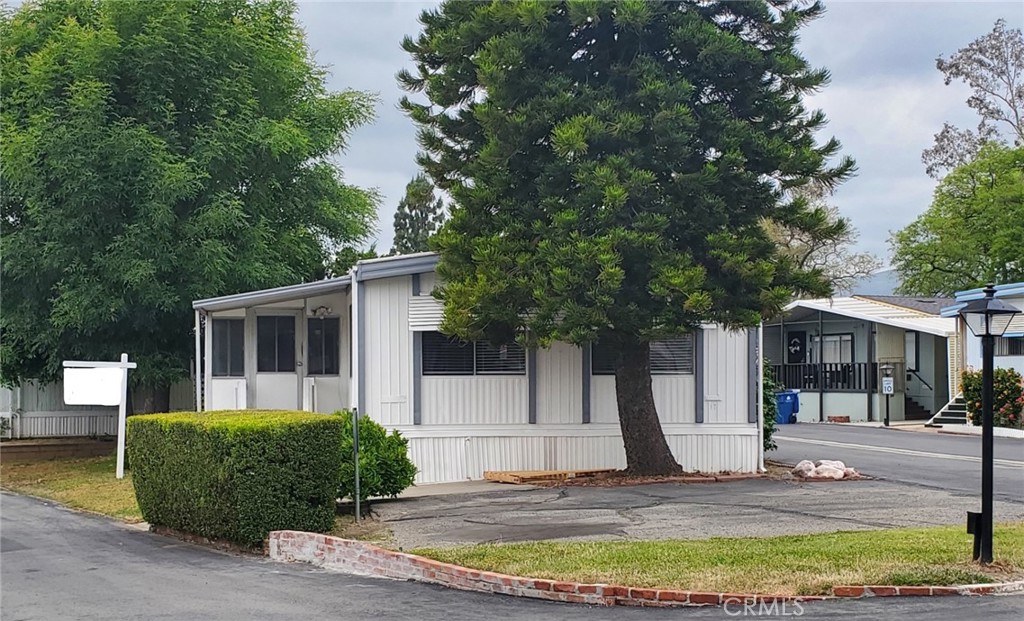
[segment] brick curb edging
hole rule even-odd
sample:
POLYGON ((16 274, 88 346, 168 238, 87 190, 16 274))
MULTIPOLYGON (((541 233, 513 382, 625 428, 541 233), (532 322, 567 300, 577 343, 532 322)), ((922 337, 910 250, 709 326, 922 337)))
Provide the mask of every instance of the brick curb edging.
MULTIPOLYGON (((803 596, 702 592, 640 588, 601 584, 585 584, 521 577, 471 569, 410 554, 388 550, 371 544, 321 534, 295 531, 273 531, 269 537, 269 555, 272 560, 287 562, 304 562, 357 575, 385 577, 436 584, 456 589, 574 603, 609 606, 618 605, 652 607, 716 605, 819 601, 834 598, 830 596, 803 596)), ((1003 585, 973 585, 962 587, 835 587, 834 597, 851 597, 897 595, 961 595, 1006 592, 1009 585, 1017 584, 1024 591, 1023 582, 1003 585)))

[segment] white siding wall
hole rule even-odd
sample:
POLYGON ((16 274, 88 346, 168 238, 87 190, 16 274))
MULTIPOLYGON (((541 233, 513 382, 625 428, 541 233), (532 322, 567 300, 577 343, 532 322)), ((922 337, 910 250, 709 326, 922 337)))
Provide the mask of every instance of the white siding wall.
POLYGON ((704 330, 704 354, 706 363, 703 374, 705 386, 704 423, 746 423, 748 419, 747 397, 748 391, 749 360, 747 356, 747 343, 748 335, 746 331, 728 331, 712 325, 705 325, 704 330))
POLYGON ((246 382, 245 378, 227 377, 213 377, 212 382, 212 388, 210 394, 210 404, 208 409, 212 411, 221 410, 241 409, 246 407, 246 382))
POLYGON ((422 378, 422 424, 426 425, 523 424, 528 423, 528 381, 525 375, 515 376, 427 376, 422 378))
MULTIPOLYGON (((20 403, 14 393, 19 389, 0 388, 0 416, 12 418, 11 437, 29 438, 86 436, 93 435, 115 435, 117 430, 117 407, 65 405, 63 401, 63 383, 59 382, 42 385, 27 381, 20 389, 20 403), (12 417, 12 411, 19 410, 19 415, 12 417)), ((193 410, 194 398, 193 383, 187 380, 170 386, 170 410, 175 411, 193 410)))
MULTIPOLYGON (((652 379, 652 389, 660 420, 664 423, 694 423, 696 418, 695 406, 696 396, 695 375, 654 375, 652 379)), ((606 375, 594 375, 591 379, 591 421, 595 423, 618 423, 618 411, 616 397, 614 376, 606 375)), ((742 397, 745 403, 746 393, 742 397)))
POLYGON ((412 285, 410 275, 363 282, 359 284, 361 288, 360 295, 364 296, 363 309, 364 318, 363 323, 364 376, 363 385, 365 391, 364 400, 365 413, 380 423, 388 426, 410 424, 412 420, 411 393, 412 358, 412 336, 408 321, 409 300, 412 285))
POLYGON ((536 352, 537 370, 537 424, 582 423, 582 373, 583 353, 581 348, 565 343, 554 343, 549 349, 540 349, 536 352))
MULTIPOLYGON (((625 457, 618 426, 609 424, 571 425, 472 426, 447 428, 402 426, 401 431, 410 441, 410 456, 420 469, 415 482, 419 484, 481 479, 486 470, 621 468, 625 466, 625 457)), ((666 424, 664 428, 669 445, 684 470, 696 472, 756 472, 759 439, 753 426, 738 428, 734 426, 666 424)))

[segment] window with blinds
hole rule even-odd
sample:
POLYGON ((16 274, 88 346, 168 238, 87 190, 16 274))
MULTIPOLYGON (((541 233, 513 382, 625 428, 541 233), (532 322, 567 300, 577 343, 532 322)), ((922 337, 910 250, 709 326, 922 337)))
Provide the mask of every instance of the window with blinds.
POLYGON ((422 332, 422 375, 523 375, 526 371, 525 350, 517 344, 494 346, 484 342, 469 343, 449 337, 438 332, 422 332))
POLYGON ((525 351, 519 344, 511 344, 495 346, 485 342, 475 342, 475 366, 476 374, 525 374, 526 370, 525 351))
MULTIPOLYGON (((692 333, 676 337, 650 342, 650 362, 652 375, 694 374, 694 337, 692 333)), ((616 362, 616 352, 609 347, 604 347, 599 343, 593 343, 592 348, 591 363, 593 375, 614 375, 616 362)))
POLYGON ((994 356, 1024 356, 1024 337, 997 337, 995 341, 994 356))

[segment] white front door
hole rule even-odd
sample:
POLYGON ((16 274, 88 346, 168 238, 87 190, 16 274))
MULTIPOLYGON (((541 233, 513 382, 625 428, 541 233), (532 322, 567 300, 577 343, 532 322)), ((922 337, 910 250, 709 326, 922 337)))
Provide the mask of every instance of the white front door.
POLYGON ((257 314, 256 345, 256 357, 257 363, 255 401, 254 408, 259 409, 292 410, 300 409, 303 357, 301 331, 301 312, 282 311, 272 314, 257 314))

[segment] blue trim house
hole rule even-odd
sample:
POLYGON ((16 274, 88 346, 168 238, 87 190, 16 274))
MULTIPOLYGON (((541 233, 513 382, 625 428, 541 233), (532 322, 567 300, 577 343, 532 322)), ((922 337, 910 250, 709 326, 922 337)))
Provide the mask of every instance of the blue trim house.
MULTIPOLYGON (((995 364, 997 368, 1012 368, 1024 374, 1024 282, 996 285, 996 297, 1022 310, 1021 314, 1016 316, 1003 336, 996 338, 995 349, 995 364)), ((977 369, 981 367, 981 340, 970 333, 971 332, 959 321, 962 347, 961 354, 964 368, 972 368, 977 369)), ((958 292, 955 296, 956 304, 942 309, 941 313, 942 317, 957 317, 958 312, 967 302, 982 298, 984 294, 982 288, 958 292)))

